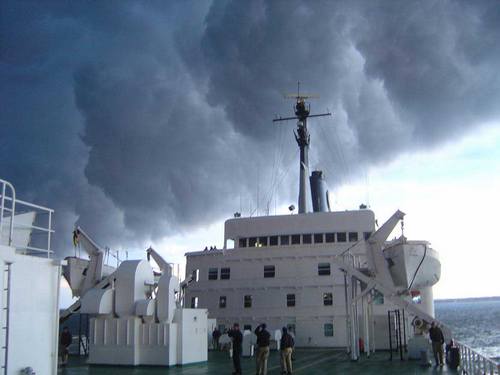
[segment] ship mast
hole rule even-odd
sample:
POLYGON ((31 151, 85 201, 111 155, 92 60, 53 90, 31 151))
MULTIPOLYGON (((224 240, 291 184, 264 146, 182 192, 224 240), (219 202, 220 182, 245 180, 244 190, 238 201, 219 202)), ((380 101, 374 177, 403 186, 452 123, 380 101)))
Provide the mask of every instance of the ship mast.
POLYGON ((327 113, 310 115, 310 105, 305 102, 306 99, 319 97, 315 95, 300 95, 300 81, 297 84, 297 95, 285 95, 285 98, 294 99, 296 100, 295 109, 295 116, 283 118, 281 117, 273 120, 273 122, 279 122, 297 119, 297 127, 294 135, 300 150, 300 169, 299 186, 298 209, 299 214, 308 212, 307 197, 306 191, 307 193, 308 172, 309 168, 308 161, 308 153, 310 141, 310 135, 307 128, 307 119, 311 117, 316 117, 331 116, 331 113, 327 113))

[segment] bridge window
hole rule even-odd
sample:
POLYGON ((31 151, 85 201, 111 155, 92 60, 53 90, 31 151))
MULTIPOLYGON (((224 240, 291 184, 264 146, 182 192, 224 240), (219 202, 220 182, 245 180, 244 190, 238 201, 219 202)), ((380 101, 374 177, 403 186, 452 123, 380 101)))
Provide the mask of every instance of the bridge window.
POLYGON ((333 297, 332 293, 323 293, 323 302, 324 306, 329 306, 333 305, 333 297))
POLYGON ((349 232, 348 236, 349 240, 349 242, 357 242, 358 240, 358 233, 356 232, 349 232))
POLYGON ((240 238, 239 241, 239 247, 242 248, 247 247, 247 238, 240 238))
POLYGON ((315 234, 314 235, 314 243, 323 243, 324 241, 323 234, 321 233, 317 233, 315 234))
POLYGON ((325 236, 325 242, 327 243, 331 243, 335 242, 335 233, 326 233, 325 236))
POLYGON ((220 276, 221 280, 226 280, 230 279, 230 268, 221 268, 221 272, 220 276))
POLYGON ((337 242, 345 242, 347 241, 347 237, 346 232, 338 232, 337 235, 337 242))
POLYGON ((294 307, 295 305, 295 294, 288 294, 286 295, 287 301, 287 307, 294 307))
POLYGON ((259 242, 260 246, 267 246, 268 244, 268 238, 266 237, 259 237, 259 242))
POLYGON ((248 246, 251 247, 255 247, 257 242, 257 238, 256 237, 253 237, 249 238, 248 246))
POLYGON ((312 242, 312 235, 310 234, 303 234, 302 239, 303 244, 311 244, 312 242))
POLYGON ((280 242, 282 246, 285 245, 289 245, 290 243, 289 236, 287 235, 283 235, 281 236, 280 237, 280 242))
POLYGON ((264 278, 274 278, 275 276, 275 266, 273 265, 265 265, 264 268, 264 278))
POLYGON ((272 246, 277 246, 278 244, 278 236, 270 236, 269 239, 269 245, 272 246))
POLYGON ((300 234, 295 234, 291 236, 291 241, 292 245, 300 244, 300 236, 301 238, 300 234))
POLYGON ((372 232, 364 232, 363 235, 365 240, 366 240, 371 236, 372 232))
POLYGON ((329 275, 331 274, 330 263, 319 263, 318 266, 318 275, 322 276, 329 275))
POLYGON ((220 296, 219 303, 219 308, 226 308, 226 296, 220 296))
POLYGON ((209 268, 208 277, 209 280, 217 280, 218 278, 218 268, 209 268))

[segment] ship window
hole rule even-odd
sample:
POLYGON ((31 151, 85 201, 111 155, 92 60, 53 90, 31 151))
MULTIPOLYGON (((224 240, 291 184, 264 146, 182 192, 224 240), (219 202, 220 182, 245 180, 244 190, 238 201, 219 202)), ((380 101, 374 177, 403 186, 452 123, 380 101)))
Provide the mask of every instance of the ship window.
POLYGON ((331 323, 325 323, 324 326, 324 336, 327 337, 333 337, 333 324, 331 323))
POLYGON ((267 246, 268 244, 268 238, 266 237, 259 237, 259 240, 260 246, 267 246))
POLYGON ((240 238, 239 241, 239 247, 242 248, 247 247, 247 238, 240 238))
POLYGON ((333 298, 332 293, 323 293, 323 302, 324 306, 329 306, 333 305, 333 298))
POLYGON ((219 301, 219 308, 226 308, 226 296, 220 296, 219 301))
POLYGON ((251 247, 255 247, 257 243, 257 239, 256 237, 252 237, 248 239, 250 240, 249 241, 248 246, 251 247))
POLYGON ((337 242, 346 242, 347 240, 346 232, 338 232, 337 235, 337 242))
POLYGON ((264 278, 274 278, 275 276, 275 266, 273 265, 265 265, 264 268, 264 278))
POLYGON ((289 236, 287 235, 284 235, 280 236, 280 243, 282 246, 285 245, 289 245, 290 241, 289 240, 289 236))
POLYGON ((315 234, 314 235, 314 243, 323 243, 324 241, 323 234, 321 233, 317 233, 315 234))
POLYGON ((252 296, 250 295, 245 295, 244 298, 244 306, 245 308, 249 308, 252 307, 252 296))
POLYGON ((221 268, 221 272, 220 276, 221 280, 226 280, 230 279, 230 268, 221 268))
POLYGON ((312 242, 312 235, 310 234, 303 234, 302 239, 303 244, 311 244, 312 242))
POLYGON ((192 297, 191 300, 191 308, 197 308, 198 306, 198 297, 192 297))
POLYGON ((218 278, 218 268, 209 268, 208 277, 209 280, 217 280, 218 278))
POLYGON ((199 280, 199 269, 196 269, 192 271, 192 280, 196 282, 200 281, 199 280))
POLYGON ((287 301, 287 307, 294 307, 295 305, 295 294, 288 294, 286 295, 287 301))
POLYGON ((246 331, 250 331, 252 330, 252 326, 247 324, 243 326, 243 330, 246 331))
POLYGON ((277 246, 278 244, 278 236, 272 236, 270 237, 269 238, 269 245, 272 246, 277 246))
POLYGON ((374 290, 372 298, 373 302, 373 304, 377 305, 381 305, 384 304, 384 295, 380 292, 378 290, 374 290))
POLYGON ((325 242, 327 243, 331 243, 335 242, 335 234, 333 233, 326 233, 325 236, 325 242))
POLYGON ((348 236, 349 240, 349 242, 357 242, 358 240, 358 233, 356 232, 349 232, 348 236))
POLYGON ((371 236, 372 232, 364 232, 363 235, 364 235, 364 239, 366 240, 371 236))
POLYGON ((291 236, 291 241, 292 245, 299 244, 300 244, 300 234, 296 234, 291 236))
POLYGON ((331 274, 330 263, 319 263, 318 266, 318 275, 322 276, 331 274))

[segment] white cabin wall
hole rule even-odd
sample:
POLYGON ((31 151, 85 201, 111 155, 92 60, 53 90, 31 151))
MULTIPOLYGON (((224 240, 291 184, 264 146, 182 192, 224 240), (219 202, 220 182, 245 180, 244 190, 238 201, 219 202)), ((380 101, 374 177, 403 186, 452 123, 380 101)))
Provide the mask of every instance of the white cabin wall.
MULTIPOLYGON (((11 263, 9 314, 8 371, 8 375, 19 374, 22 369, 29 366, 33 368, 38 374, 55 374, 57 370, 59 311, 59 287, 61 271, 60 262, 52 259, 42 258, 17 254, 13 248, 0 245, 0 260, 2 275, 2 291, 5 287, 3 275, 5 263, 11 263)), ((7 306, 4 297, 1 302, 2 309, 7 306)), ((1 347, 6 340, 3 332, 1 338, 1 347)), ((1 325, 5 326, 5 315, 3 315, 1 325)))

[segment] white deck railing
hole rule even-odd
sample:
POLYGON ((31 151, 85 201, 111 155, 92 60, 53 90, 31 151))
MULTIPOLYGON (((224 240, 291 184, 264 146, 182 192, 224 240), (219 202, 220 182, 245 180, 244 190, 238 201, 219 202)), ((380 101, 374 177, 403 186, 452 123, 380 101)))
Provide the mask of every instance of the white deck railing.
POLYGON ((52 228, 52 222, 54 210, 43 206, 37 205, 17 199, 15 189, 13 185, 7 181, 0 179, 0 243, 16 248, 18 252, 31 255, 44 255, 50 258, 53 252, 51 249, 51 238, 54 231, 52 228), (16 223, 16 215, 30 212, 35 214, 34 219, 30 224, 22 223, 19 219, 16 223), (29 233, 29 241, 19 241, 16 237, 16 231, 24 231, 29 233), (37 235, 43 236, 41 238, 37 235))
POLYGON ((463 371, 467 374, 473 375, 480 374, 500 374, 500 364, 498 364, 494 361, 488 358, 474 350, 468 346, 462 343, 455 341, 455 345, 459 346, 461 361, 461 367, 463 371))

